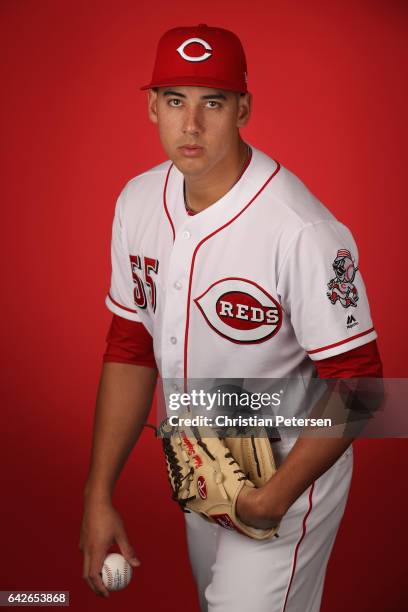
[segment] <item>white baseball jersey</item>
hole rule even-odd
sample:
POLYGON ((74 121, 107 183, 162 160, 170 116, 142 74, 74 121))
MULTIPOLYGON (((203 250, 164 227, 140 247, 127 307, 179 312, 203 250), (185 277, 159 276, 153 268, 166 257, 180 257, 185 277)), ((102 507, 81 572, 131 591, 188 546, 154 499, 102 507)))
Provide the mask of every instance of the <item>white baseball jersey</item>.
POLYGON ((141 322, 152 336, 157 366, 162 378, 209 378, 220 377, 273 378, 312 377, 315 372, 313 361, 342 353, 375 339, 377 335, 373 327, 363 279, 358 268, 358 251, 351 232, 318 200, 296 176, 264 153, 251 146, 252 157, 245 171, 233 187, 219 200, 198 214, 190 216, 185 209, 183 194, 183 175, 169 160, 130 180, 123 189, 116 203, 112 240, 112 281, 106 304, 111 311, 130 320, 141 322))
MULTIPOLYGON (((182 174, 169 160, 129 181, 117 200, 112 233, 112 282, 105 304, 115 314, 142 323, 152 336, 156 361, 162 379, 197 379, 238 378, 253 379, 294 378, 311 379, 316 373, 313 361, 339 354, 376 339, 364 285, 358 266, 358 251, 351 233, 307 188, 296 176, 253 146, 249 166, 226 195, 197 215, 188 215, 184 203, 182 174)), ((351 479, 353 457, 351 446, 335 464, 302 493, 283 518, 278 540, 258 542, 207 522, 194 513, 185 515, 190 559, 198 587, 203 612, 229 612, 279 610, 319 611, 326 566, 346 503, 351 479)), ((279 467, 295 441, 273 441, 273 451, 279 467)))

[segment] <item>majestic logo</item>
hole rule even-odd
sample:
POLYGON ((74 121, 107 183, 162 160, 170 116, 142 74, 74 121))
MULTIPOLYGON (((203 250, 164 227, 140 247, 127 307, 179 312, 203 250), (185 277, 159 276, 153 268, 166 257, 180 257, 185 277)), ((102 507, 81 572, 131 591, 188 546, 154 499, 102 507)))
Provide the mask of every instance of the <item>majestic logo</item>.
POLYGON ((347 328, 349 329, 357 325, 358 325, 358 323, 353 315, 349 315, 347 318, 347 328))
POLYGON ((260 343, 274 336, 279 330, 282 323, 282 312, 280 304, 262 288, 254 282, 240 278, 226 278, 214 283, 200 296, 194 300, 208 324, 219 334, 230 341, 238 343, 260 343))
POLYGON ((201 498, 205 500, 206 498, 207 500, 207 491, 206 484, 205 480, 203 476, 199 476, 197 480, 197 484, 198 492, 201 498))
POLYGON ((353 282, 358 268, 354 264, 353 258, 347 249, 339 249, 332 265, 335 275, 327 284, 329 291, 326 293, 333 306, 338 300, 345 309, 351 306, 356 307, 359 298, 357 289, 353 282))
POLYGON ((180 45, 177 49, 177 51, 184 60, 192 62, 201 62, 207 60, 212 54, 213 49, 209 43, 204 40, 200 38, 189 38, 180 45), (199 56, 188 55, 185 50, 187 46, 193 43, 195 43, 202 46, 204 50, 202 54, 199 56))

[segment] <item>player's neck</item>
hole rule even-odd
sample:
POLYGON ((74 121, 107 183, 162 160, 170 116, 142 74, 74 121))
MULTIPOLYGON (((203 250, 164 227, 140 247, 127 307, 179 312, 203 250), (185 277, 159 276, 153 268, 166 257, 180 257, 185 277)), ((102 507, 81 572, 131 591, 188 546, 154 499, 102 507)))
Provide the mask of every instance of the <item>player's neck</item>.
POLYGON ((248 160, 249 148, 247 144, 240 139, 235 154, 228 156, 224 163, 218 165, 204 176, 185 176, 185 197, 188 208, 195 212, 199 212, 210 206, 224 196, 232 187, 240 176, 248 160))

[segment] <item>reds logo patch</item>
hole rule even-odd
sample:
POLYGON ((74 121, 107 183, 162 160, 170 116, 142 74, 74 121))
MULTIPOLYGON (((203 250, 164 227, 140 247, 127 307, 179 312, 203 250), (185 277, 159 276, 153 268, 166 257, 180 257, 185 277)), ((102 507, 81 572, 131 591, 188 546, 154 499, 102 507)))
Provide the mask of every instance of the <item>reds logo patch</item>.
POLYGON ((282 310, 280 304, 269 294, 257 284, 246 279, 238 278, 226 278, 214 283, 200 296, 194 300, 208 324, 219 334, 230 341, 238 343, 257 343, 265 341, 275 335, 280 329, 282 322, 282 310))

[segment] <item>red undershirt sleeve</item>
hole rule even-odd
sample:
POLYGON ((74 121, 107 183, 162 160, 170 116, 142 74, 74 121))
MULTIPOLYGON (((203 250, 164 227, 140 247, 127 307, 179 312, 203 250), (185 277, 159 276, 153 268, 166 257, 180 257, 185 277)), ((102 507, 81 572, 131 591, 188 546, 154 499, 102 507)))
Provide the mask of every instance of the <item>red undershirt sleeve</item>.
POLYGON ((153 348, 153 340, 149 333, 141 322, 129 320, 115 314, 113 314, 111 323, 106 338, 107 346, 103 358, 103 362, 118 362, 144 366, 157 369, 153 348))
POLYGON ((314 362, 319 378, 354 378, 383 377, 383 371, 382 364, 376 340, 372 341, 343 353, 325 359, 317 360, 314 362))
MULTIPOLYGON (((103 358, 103 362, 119 362, 140 365, 157 369, 153 349, 153 340, 142 323, 125 319, 114 313, 106 339, 107 345, 103 358)), ((319 378, 349 378, 382 377, 383 373, 382 363, 376 340, 370 342, 346 352, 324 359, 314 361, 319 378)))

